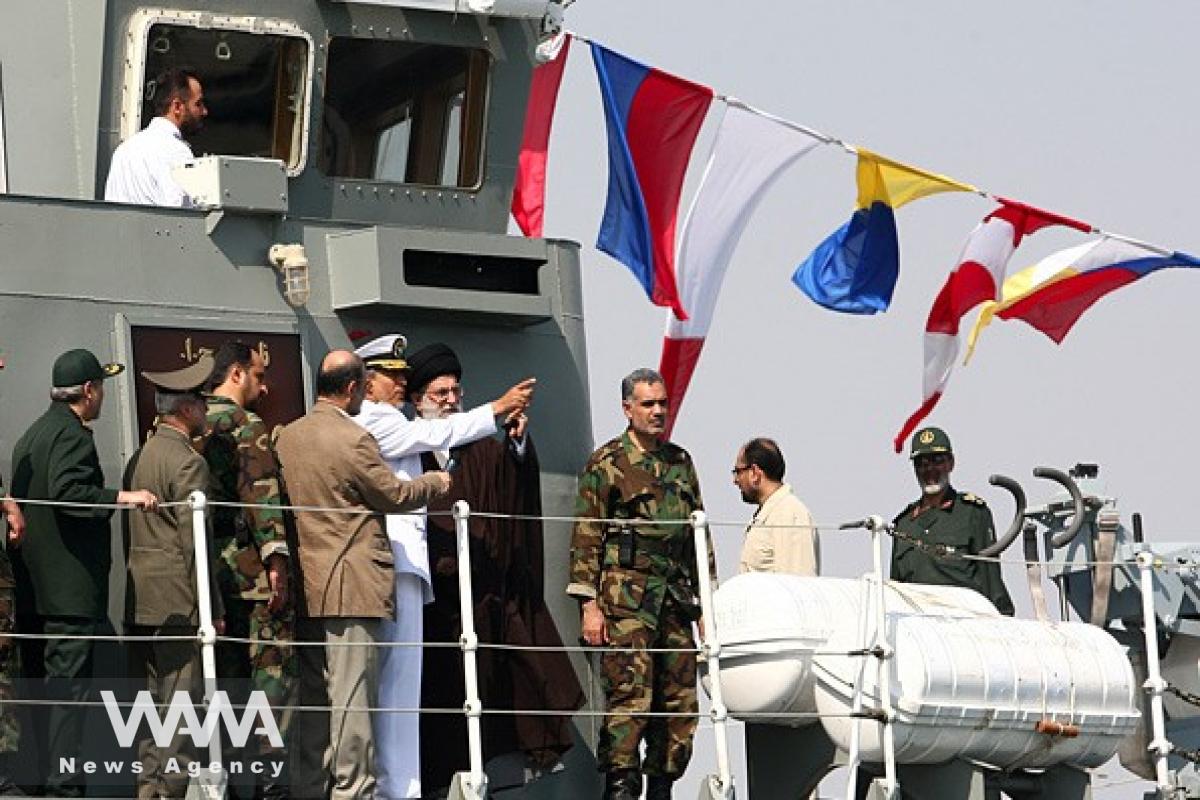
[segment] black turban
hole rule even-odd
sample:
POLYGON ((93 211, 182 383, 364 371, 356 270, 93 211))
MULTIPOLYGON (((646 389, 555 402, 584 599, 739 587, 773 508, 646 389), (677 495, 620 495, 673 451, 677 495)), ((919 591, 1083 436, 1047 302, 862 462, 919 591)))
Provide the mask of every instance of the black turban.
POLYGON ((411 393, 422 393, 429 383, 440 376, 451 375, 460 380, 462 373, 462 366, 455 352, 448 346, 442 343, 434 343, 419 350, 407 357, 410 372, 407 390, 411 393))

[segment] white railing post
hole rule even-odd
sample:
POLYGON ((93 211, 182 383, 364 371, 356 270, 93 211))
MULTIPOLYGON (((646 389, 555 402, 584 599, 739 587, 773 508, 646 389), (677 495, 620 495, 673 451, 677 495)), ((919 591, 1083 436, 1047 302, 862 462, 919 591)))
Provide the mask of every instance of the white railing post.
MULTIPOLYGON (((207 498, 203 491, 194 491, 189 496, 188 501, 191 508, 194 558, 197 589, 198 633, 200 642, 201 670, 203 678, 205 707, 212 707, 217 691, 217 681, 215 659, 216 630, 212 619, 212 606, 208 532, 206 520, 207 498)), ((207 768, 201 769, 198 784, 205 798, 224 798, 227 776, 223 768, 221 738, 215 731, 209 740, 209 766, 213 764, 222 765, 220 771, 216 773, 207 768)))
POLYGON ((884 760, 884 793, 889 800, 898 794, 895 762, 893 721, 894 715, 890 694, 890 675, 888 661, 894 653, 887 640, 886 625, 886 586, 883 572, 882 535, 887 530, 885 521, 879 516, 872 516, 859 522, 849 523, 841 528, 865 527, 872 532, 873 571, 862 576, 862 606, 859 618, 858 640, 861 644, 860 660, 851 701, 852 726, 848 757, 846 795, 847 800, 854 800, 858 791, 858 774, 861 763, 861 731, 863 708, 863 693, 867 672, 867 657, 876 658, 876 691, 878 695, 882 745, 884 760), (872 616, 874 616, 874 632, 870 633, 872 616))
MULTIPOLYGON (((853 685, 851 703, 851 732, 847 763, 846 800, 855 800, 857 796, 857 782, 859 769, 861 762, 861 718, 863 685, 865 681, 867 660, 865 655, 860 655, 855 680, 853 685)), ((869 623, 871 594, 869 578, 865 575, 861 579, 862 589, 861 606, 856 640, 864 654, 869 648, 869 623)))
POLYGON ((728 747, 727 726, 728 710, 724 703, 720 679, 720 642, 715 630, 716 620, 712 597, 712 581, 710 573, 708 554, 709 531, 706 513, 700 509, 691 514, 690 521, 693 528, 701 613, 701 650, 705 655, 710 682, 711 713, 715 737, 717 761, 717 785, 710 794, 716 797, 732 798, 734 794, 728 747))
POLYGON ((1173 788, 1168 771, 1168 755, 1172 747, 1166 736, 1163 699, 1166 683, 1161 676, 1159 659, 1157 621, 1154 606, 1154 594, 1153 579, 1154 555, 1148 548, 1136 554, 1136 562, 1139 569, 1148 678, 1142 687, 1151 694, 1150 701, 1152 736, 1148 749, 1155 753, 1156 784, 1161 798, 1172 797, 1173 788))
POLYGON ((482 707, 478 687, 477 662, 478 637, 474 625, 474 605, 472 592, 469 525, 470 513, 469 503, 459 499, 452 508, 456 531, 459 599, 462 632, 459 644, 463 653, 465 693, 464 712, 467 718, 469 761, 469 773, 457 775, 449 797, 465 800, 480 800, 486 796, 486 776, 483 769, 481 723, 482 707))
POLYGON ((884 520, 876 515, 867 519, 872 537, 875 587, 876 591, 876 631, 873 646, 877 651, 877 685, 880 707, 883 718, 880 722, 884 755, 885 779, 885 795, 888 800, 897 796, 897 779, 896 772, 893 722, 894 714, 890 694, 890 669, 888 661, 894 653, 887 639, 885 595, 886 588, 883 570, 882 540, 885 527, 884 520))

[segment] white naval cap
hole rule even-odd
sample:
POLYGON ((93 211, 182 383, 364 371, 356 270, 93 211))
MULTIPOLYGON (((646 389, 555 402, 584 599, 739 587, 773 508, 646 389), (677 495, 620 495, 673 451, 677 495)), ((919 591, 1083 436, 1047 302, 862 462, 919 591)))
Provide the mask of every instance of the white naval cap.
POLYGON ((405 370, 409 368, 405 356, 407 341, 406 337, 400 334, 389 334, 374 339, 360 346, 354 352, 363 360, 365 367, 387 370, 405 370))

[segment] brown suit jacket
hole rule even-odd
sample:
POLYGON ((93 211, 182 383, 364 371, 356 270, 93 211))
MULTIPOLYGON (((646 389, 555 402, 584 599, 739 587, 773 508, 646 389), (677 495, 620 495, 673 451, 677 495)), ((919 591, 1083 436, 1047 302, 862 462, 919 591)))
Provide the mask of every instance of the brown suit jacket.
POLYGON ((295 511, 297 548, 303 595, 301 613, 310 617, 394 618, 394 559, 381 514, 411 511, 426 505, 438 492, 438 479, 427 475, 408 482, 396 477, 383 460, 378 445, 369 433, 333 404, 318 399, 311 412, 280 430, 276 446, 284 481, 291 505, 338 509, 369 509, 377 514, 351 514, 335 511, 295 511))
MULTIPOLYGON (((134 510, 124 512, 127 571, 125 620, 131 624, 153 626, 198 624, 197 584, 193 543, 192 510, 187 506, 166 506, 153 513, 134 510)), ((131 489, 145 489, 155 494, 163 504, 186 501, 193 490, 207 491, 210 470, 184 433, 161 423, 133 458, 126 471, 126 486, 131 489)), ((215 583, 215 569, 210 536, 208 557, 211 601, 215 617, 222 614, 220 595, 215 583)))

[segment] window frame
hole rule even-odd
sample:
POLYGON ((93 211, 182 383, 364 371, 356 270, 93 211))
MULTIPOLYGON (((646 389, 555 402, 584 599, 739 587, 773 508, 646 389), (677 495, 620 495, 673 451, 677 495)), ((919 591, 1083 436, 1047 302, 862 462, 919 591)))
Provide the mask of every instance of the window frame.
POLYGON ((302 107, 299 112, 301 128, 300 149, 295 166, 284 164, 287 176, 292 179, 305 171, 308 161, 315 64, 315 42, 310 34, 294 22, 253 16, 215 14, 210 12, 157 9, 138 9, 131 17, 122 84, 119 130, 121 142, 140 131, 143 112, 146 58, 150 47, 149 38, 152 27, 158 23, 202 30, 225 30, 233 32, 291 37, 303 40, 307 48, 306 67, 302 107))
MULTIPOLYGON (((487 170, 487 134, 492 98, 492 84, 496 58, 492 51, 484 44, 473 45, 427 40, 394 38, 389 40, 398 44, 443 47, 466 51, 468 68, 464 76, 464 93, 469 92, 473 76, 482 74, 482 96, 478 128, 464 130, 459 144, 460 152, 465 152, 468 139, 472 137, 478 139, 478 155, 476 165, 476 180, 470 185, 428 183, 380 178, 341 176, 326 173, 318 164, 313 165, 325 180, 333 181, 444 192, 478 193, 485 186, 487 170), (485 59, 485 68, 477 71, 472 69, 473 57, 476 53, 485 59)), ((380 39, 357 35, 330 32, 325 41, 321 91, 322 103, 321 113, 323 126, 330 71, 328 61, 334 39, 380 41, 380 39)), ((463 171, 462 156, 456 172, 461 175, 463 171)), ((466 112, 467 102, 463 102, 463 119, 467 118, 466 112)), ((412 148, 412 133, 408 147, 412 148)), ((440 162, 437 171, 441 172, 440 162)))

